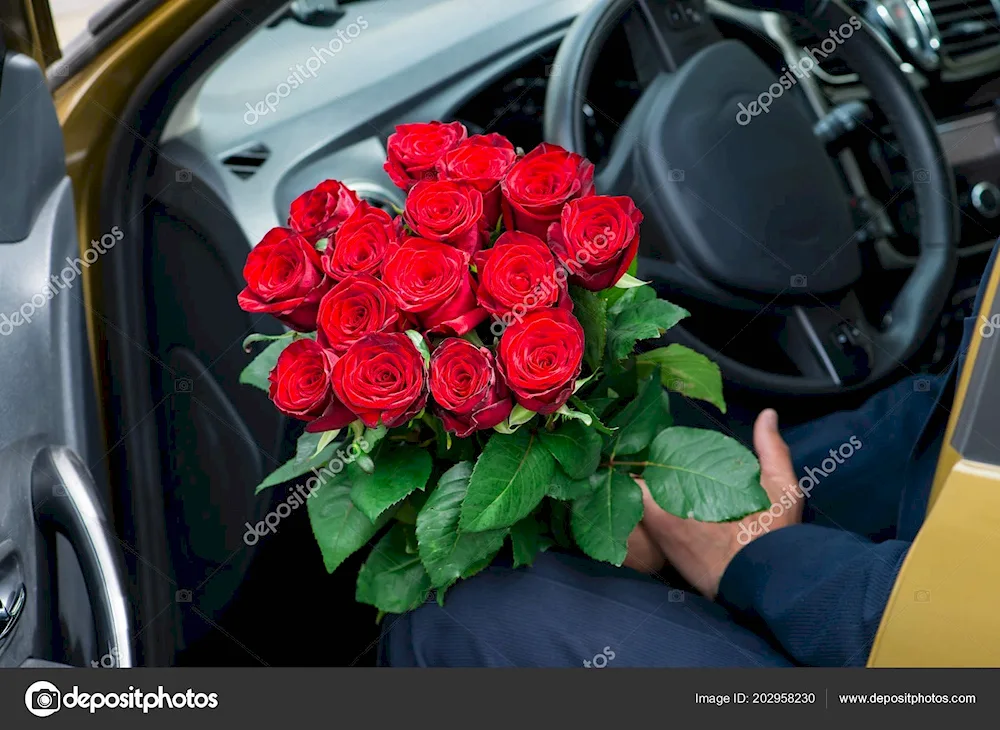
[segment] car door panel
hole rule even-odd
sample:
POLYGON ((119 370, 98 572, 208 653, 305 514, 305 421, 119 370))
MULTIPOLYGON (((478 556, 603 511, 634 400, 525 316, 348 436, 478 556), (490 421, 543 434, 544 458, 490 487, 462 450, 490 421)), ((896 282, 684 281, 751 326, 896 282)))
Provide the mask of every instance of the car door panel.
POLYGON ((132 661, 125 593, 120 567, 120 547, 106 518, 109 495, 103 466, 104 446, 97 408, 86 327, 82 269, 94 263, 92 255, 80 256, 72 186, 66 172, 62 134, 44 74, 32 57, 13 52, 4 54, 0 88, 0 634, 0 666, 17 666, 29 658, 78 662, 111 649, 132 661), (105 647, 95 646, 92 633, 96 621, 105 647), (97 609, 91 614, 89 596, 99 597, 97 609))

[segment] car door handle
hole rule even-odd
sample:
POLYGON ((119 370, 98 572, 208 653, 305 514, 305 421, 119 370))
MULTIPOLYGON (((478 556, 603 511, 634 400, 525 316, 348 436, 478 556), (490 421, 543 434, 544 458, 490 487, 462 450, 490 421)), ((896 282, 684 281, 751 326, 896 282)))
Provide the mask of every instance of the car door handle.
POLYGON ((68 538, 78 557, 92 605, 100 649, 116 657, 120 667, 134 666, 130 612, 120 558, 121 551, 113 541, 114 531, 101 506, 95 484, 86 466, 70 448, 50 445, 37 453, 32 471, 32 496, 40 522, 51 524, 68 538))
POLYGON ((8 590, 8 595, 2 597, 0 601, 0 645, 12 632, 23 610, 26 599, 26 588, 19 580, 16 584, 2 587, 8 590))

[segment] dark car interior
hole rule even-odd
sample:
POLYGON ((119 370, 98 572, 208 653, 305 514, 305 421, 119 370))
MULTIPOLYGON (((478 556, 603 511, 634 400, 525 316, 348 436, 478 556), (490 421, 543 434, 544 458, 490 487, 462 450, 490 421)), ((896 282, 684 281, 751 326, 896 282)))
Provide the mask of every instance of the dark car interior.
POLYGON ((258 26, 236 21, 192 33, 185 63, 168 58, 133 105, 132 130, 111 141, 113 155, 129 173, 107 181, 107 221, 124 221, 144 245, 108 267, 106 305, 121 325, 104 354, 113 366, 106 390, 126 412, 112 437, 124 446, 111 464, 120 534, 142 554, 125 555, 139 617, 139 663, 191 665, 374 665, 379 632, 374 610, 355 603, 353 579, 363 554, 327 576, 303 509, 251 548, 242 537, 286 487, 254 496, 253 486, 292 455, 302 426, 281 419, 262 393, 238 382, 250 357, 238 344, 254 330, 281 333, 280 324, 248 314, 236 307, 245 256, 298 194, 326 178, 340 178, 373 204, 388 209, 402 200, 381 168, 385 141, 397 123, 460 119, 472 133, 500 132, 527 150, 545 139, 586 154, 598 164, 598 189, 631 195, 646 213, 638 276, 695 315, 677 337, 721 362, 730 409, 726 416, 705 404, 684 403, 691 419, 741 436, 745 415, 772 405, 790 425, 858 403, 880 386, 911 373, 940 373, 953 361, 986 260, 1000 231, 1000 7, 989 0, 864 0, 832 4, 808 21, 721 0, 654 0, 612 3, 581 0, 359 0, 312 13, 308 3, 274 8, 258 26), (276 89, 292 69, 334 38, 338 28, 349 38, 297 89, 249 124, 244 112, 276 89), (784 76, 854 17, 861 27, 802 75, 784 76), (758 98, 781 76, 790 84, 745 125, 737 121, 737 100, 758 98), (355 37, 348 27, 361 17, 367 26, 355 37), (150 358, 136 359, 136 341, 150 358))

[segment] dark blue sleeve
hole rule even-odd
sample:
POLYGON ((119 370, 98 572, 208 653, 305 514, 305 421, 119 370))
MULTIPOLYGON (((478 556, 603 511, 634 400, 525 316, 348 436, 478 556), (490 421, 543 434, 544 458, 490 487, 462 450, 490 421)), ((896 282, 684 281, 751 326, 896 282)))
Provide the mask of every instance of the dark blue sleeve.
POLYGON ((799 524, 775 530, 751 542, 738 553, 726 570, 721 581, 718 600, 731 610, 754 623, 759 622, 797 663, 809 666, 864 666, 891 591, 910 543, 896 540, 875 543, 844 530, 808 524, 799 524))

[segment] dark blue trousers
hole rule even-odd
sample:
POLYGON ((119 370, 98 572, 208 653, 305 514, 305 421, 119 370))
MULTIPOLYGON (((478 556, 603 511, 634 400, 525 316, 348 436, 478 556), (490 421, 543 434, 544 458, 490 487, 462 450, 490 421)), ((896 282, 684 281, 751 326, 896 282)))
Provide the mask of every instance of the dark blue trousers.
MULTIPOLYGON (((876 394, 857 410, 835 413, 786 432, 798 476, 812 479, 803 523, 766 534, 742 549, 723 575, 718 603, 634 571, 555 552, 540 555, 531 569, 494 565, 476 577, 459 583, 448 593, 444 608, 431 602, 406 615, 385 617, 380 662, 394 666, 558 666, 571 667, 864 666, 893 584, 926 507, 944 429, 954 381, 960 358, 947 376, 912 375, 876 394)), ((969 320, 960 352, 966 351, 976 322, 969 320)))

